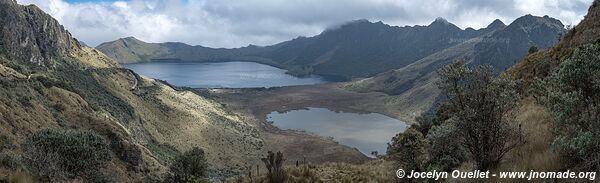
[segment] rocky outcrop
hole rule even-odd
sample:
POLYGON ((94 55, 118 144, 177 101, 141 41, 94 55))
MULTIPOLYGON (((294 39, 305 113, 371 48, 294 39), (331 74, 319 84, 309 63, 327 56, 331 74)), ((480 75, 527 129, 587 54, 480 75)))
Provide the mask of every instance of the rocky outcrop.
POLYGON ((47 66, 54 66, 61 57, 68 54, 69 51, 74 48, 80 48, 78 41, 74 40, 70 33, 56 20, 34 5, 24 6, 19 5, 13 0, 0 0, 0 24, 4 26, 0 30, 0 53, 3 53, 12 59, 47 66))

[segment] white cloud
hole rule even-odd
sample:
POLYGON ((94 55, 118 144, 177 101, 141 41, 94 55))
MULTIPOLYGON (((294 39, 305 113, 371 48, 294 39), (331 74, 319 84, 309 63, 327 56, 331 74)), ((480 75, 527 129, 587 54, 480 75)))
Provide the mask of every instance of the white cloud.
POLYGON ((138 0, 107 2, 69 3, 62 0, 17 0, 22 4, 35 4, 57 19, 77 38, 93 46, 106 41, 111 41, 121 37, 133 36, 145 41, 154 42, 176 41, 190 44, 217 47, 238 47, 250 44, 267 45, 290 39, 299 36, 313 36, 330 26, 357 19, 367 19, 400 26, 417 24, 422 25, 430 23, 437 17, 443 17, 462 28, 470 27, 479 28, 484 27, 495 19, 500 19, 507 23, 525 14, 546 15, 559 19, 565 24, 576 24, 583 18, 592 0, 491 0, 487 1, 475 0, 310 0, 138 0))

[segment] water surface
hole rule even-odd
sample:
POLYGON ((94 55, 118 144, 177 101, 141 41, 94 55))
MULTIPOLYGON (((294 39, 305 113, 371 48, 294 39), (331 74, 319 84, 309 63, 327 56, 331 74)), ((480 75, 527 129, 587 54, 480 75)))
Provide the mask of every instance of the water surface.
POLYGON ((250 62, 231 62, 211 63, 177 62, 145 62, 147 63, 123 64, 123 66, 132 70, 139 74, 166 81, 177 86, 183 86, 195 88, 240 88, 269 87, 318 84, 328 82, 320 76, 297 77, 287 74, 285 70, 262 64, 250 62))
POLYGON ((274 125, 281 129, 287 129, 302 130, 326 137, 332 137, 338 142, 345 145, 359 149, 364 154, 370 156, 372 151, 376 151, 380 154, 385 154, 387 147, 387 143, 391 141, 391 138, 400 132, 403 132, 407 127, 406 123, 399 120, 375 113, 364 114, 340 112, 336 112, 323 108, 309 108, 306 110, 295 110, 284 113, 272 112, 267 116, 267 121, 272 121, 274 125))

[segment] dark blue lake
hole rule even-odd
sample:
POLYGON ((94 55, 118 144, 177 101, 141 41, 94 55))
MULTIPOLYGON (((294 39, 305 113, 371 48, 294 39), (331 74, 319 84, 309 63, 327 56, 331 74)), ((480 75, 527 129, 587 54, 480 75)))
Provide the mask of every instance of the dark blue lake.
POLYGON ((327 80, 319 76, 297 77, 287 74, 285 70, 262 64, 250 62, 233 62, 211 63, 175 62, 146 62, 148 63, 125 64, 121 65, 132 70, 139 74, 153 78, 167 81, 171 84, 178 86, 185 86, 195 88, 240 88, 269 87, 318 84, 328 82, 327 80))
POLYGON ((267 121, 272 121, 274 125, 281 129, 289 129, 307 131, 323 137, 333 137, 335 141, 348 146, 356 148, 366 155, 370 156, 372 151, 378 151, 379 154, 385 154, 387 148, 387 144, 397 133, 406 131, 407 124, 401 121, 381 114, 373 113, 364 114, 340 112, 336 112, 323 108, 310 108, 303 110, 295 110, 284 113, 272 112, 267 116, 267 121))

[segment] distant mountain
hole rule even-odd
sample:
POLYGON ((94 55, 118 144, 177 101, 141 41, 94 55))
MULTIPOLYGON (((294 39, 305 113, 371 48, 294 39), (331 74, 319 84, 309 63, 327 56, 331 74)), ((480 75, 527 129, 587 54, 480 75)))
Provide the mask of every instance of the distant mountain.
POLYGON ((217 49, 198 46, 192 46, 181 43, 146 43, 131 37, 101 44, 96 48, 121 63, 130 63, 165 59, 187 61, 220 61, 239 60, 259 62, 284 68, 297 75, 313 74, 340 76, 348 78, 372 76, 382 72, 403 67, 429 55, 458 44, 472 38, 500 29, 505 26, 502 22, 496 21, 487 28, 476 30, 468 28, 464 30, 441 18, 439 18, 427 26, 410 26, 400 27, 387 25, 381 22, 370 22, 366 20, 358 20, 325 30, 319 35, 312 37, 299 37, 295 39, 266 47, 251 46, 232 49, 217 49))
POLYGON ((499 27, 500 29, 471 39, 456 45, 430 55, 402 68, 380 74, 374 77, 356 81, 346 85, 351 89, 365 92, 374 91, 378 91, 397 96, 396 103, 400 106, 408 108, 410 105, 410 111, 405 114, 407 119, 414 119, 414 115, 418 115, 419 111, 428 110, 433 104, 437 100, 439 92, 435 83, 438 78, 436 71, 447 64, 460 60, 472 65, 488 64, 494 67, 498 73, 502 72, 516 63, 521 59, 528 54, 528 51, 531 46, 535 46, 539 48, 546 48, 551 46, 559 40, 559 36, 565 32, 564 26, 559 20, 551 18, 547 16, 541 17, 527 15, 517 19, 508 26, 502 26, 496 21, 487 27, 499 27), (416 111, 414 108, 420 108, 416 111))

